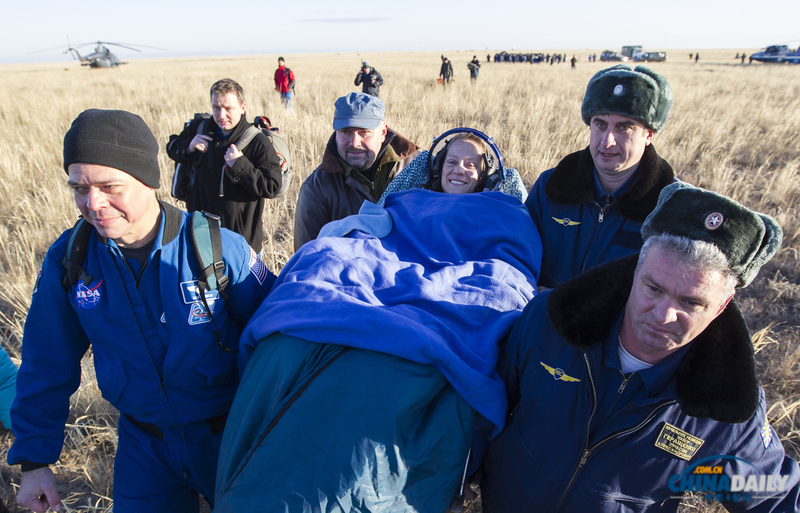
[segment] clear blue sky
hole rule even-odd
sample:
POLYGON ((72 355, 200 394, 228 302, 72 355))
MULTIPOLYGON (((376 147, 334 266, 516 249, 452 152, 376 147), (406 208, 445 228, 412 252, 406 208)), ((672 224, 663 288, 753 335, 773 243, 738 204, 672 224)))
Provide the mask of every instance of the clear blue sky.
POLYGON ((70 60, 56 50, 31 54, 29 52, 67 44, 67 36, 74 45, 98 40, 146 45, 170 50, 166 52, 114 50, 121 59, 199 55, 232 55, 278 53, 452 50, 571 49, 618 49, 625 44, 640 44, 650 50, 722 48, 747 49, 779 43, 800 44, 800 0, 760 2, 733 0, 628 1, 608 0, 523 1, 423 0, 356 2, 349 0, 289 0, 285 2, 244 0, 227 4, 218 0, 141 0, 134 2, 111 0, 10 0, 4 3, 0 26, 0 63, 70 60))

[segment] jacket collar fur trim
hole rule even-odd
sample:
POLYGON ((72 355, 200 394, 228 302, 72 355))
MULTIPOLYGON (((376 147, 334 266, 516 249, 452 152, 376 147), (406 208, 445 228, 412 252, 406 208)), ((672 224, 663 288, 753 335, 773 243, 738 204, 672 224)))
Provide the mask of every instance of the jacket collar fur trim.
MULTIPOLYGON (((381 160, 386 148, 390 145, 400 161, 417 151, 418 147, 414 143, 388 128, 386 138, 376 159, 377 162, 382 164, 381 160)), ((346 171, 339 158, 335 140, 335 131, 327 143, 320 169, 327 172, 344 174, 346 171)))
MULTIPOLYGON (((655 207, 661 190, 668 185, 674 182, 674 174, 670 165, 658 155, 651 143, 646 147, 630 187, 612 202, 614 207, 623 217, 641 223, 655 207)), ((591 203, 595 200, 594 163, 588 147, 581 151, 570 154, 559 162, 546 183, 545 190, 547 197, 556 203, 569 204, 591 203)))
MULTIPOLYGON (((730 423, 740 423, 750 419, 758 406, 759 391, 753 346, 744 318, 736 302, 732 300, 727 307, 693 342, 678 370, 676 388, 677 399, 684 413, 691 416, 730 423)), ((553 327, 571 346, 586 351, 608 339, 620 313, 624 310, 632 286, 638 253, 596 267, 554 288, 548 300, 548 316, 553 327)))

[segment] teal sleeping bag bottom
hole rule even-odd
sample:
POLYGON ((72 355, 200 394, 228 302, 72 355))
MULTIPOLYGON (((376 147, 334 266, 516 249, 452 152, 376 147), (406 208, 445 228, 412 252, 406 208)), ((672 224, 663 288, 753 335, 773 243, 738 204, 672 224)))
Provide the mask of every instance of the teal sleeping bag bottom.
POLYGON ((250 511, 292 513, 408 512, 445 513, 458 488, 470 445, 474 411, 454 390, 441 373, 433 367, 382 353, 330 344, 314 343, 275 333, 260 342, 249 360, 229 416, 223 438, 217 475, 215 513, 250 511))

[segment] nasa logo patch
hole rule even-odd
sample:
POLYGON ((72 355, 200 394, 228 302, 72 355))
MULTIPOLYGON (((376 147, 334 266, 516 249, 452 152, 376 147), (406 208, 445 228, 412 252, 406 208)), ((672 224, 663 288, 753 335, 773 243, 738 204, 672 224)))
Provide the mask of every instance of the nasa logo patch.
POLYGON ((102 279, 98 284, 91 288, 87 287, 82 280, 79 280, 75 289, 75 299, 77 307, 84 309, 90 309, 96 307, 101 298, 100 287, 104 281, 102 279))
POLYGON ((613 91, 613 94, 616 96, 621 96, 624 92, 624 88, 622 84, 617 84, 619 85, 616 85, 613 91))

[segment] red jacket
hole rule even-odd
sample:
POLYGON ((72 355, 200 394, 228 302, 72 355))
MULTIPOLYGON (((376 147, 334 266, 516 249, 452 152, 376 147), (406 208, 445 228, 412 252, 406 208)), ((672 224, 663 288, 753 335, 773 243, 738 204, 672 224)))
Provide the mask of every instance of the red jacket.
POLYGON ((293 71, 284 65, 279 67, 275 72, 274 79, 277 91, 281 93, 291 92, 295 79, 293 71))

